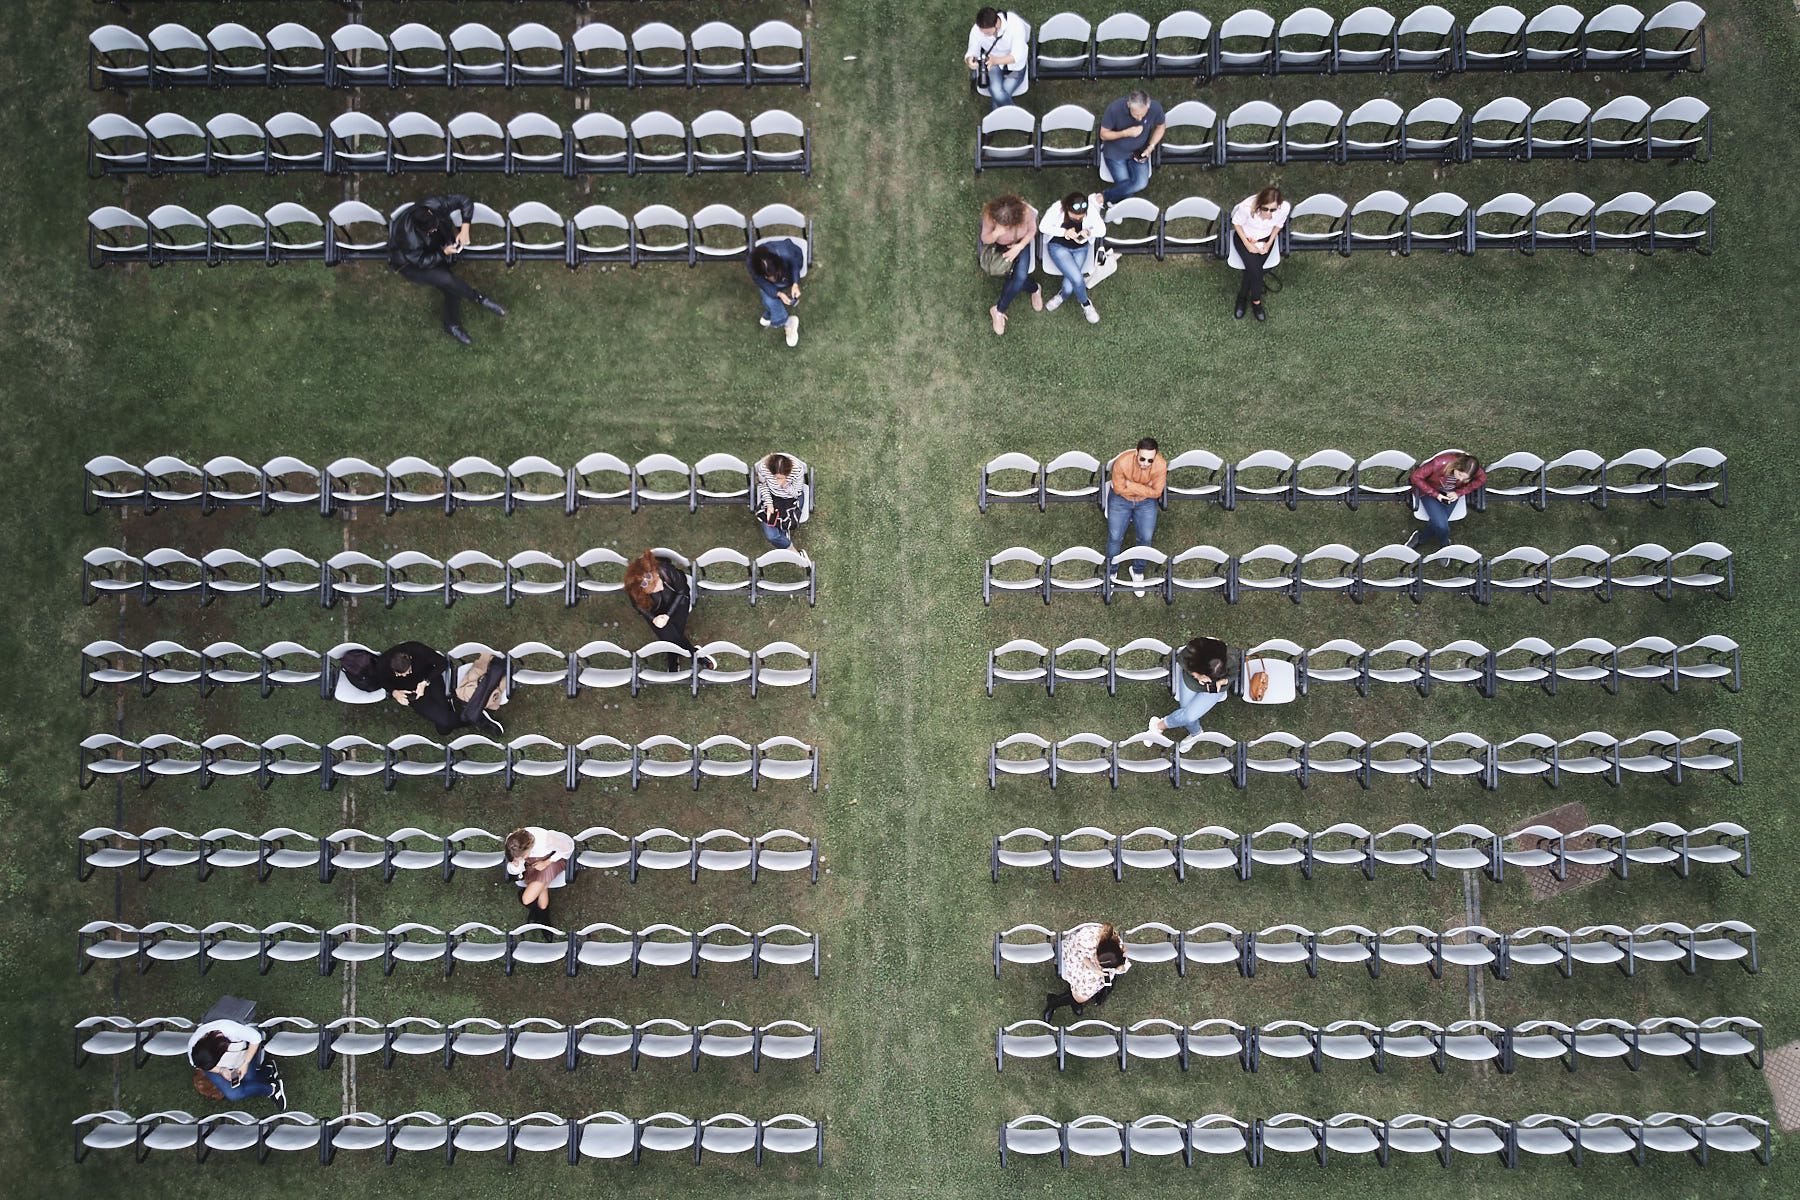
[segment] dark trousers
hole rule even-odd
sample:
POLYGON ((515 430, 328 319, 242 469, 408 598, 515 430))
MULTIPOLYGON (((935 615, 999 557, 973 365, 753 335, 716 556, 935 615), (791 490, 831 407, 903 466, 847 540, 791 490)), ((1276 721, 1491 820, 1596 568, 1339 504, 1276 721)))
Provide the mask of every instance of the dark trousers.
MULTIPOLYGON (((652 622, 652 614, 639 613, 651 627, 652 637, 673 643, 692 653, 697 649, 685 633, 691 610, 691 599, 685 597, 677 601, 669 614, 667 623, 659 629, 652 622)), ((663 667, 667 670, 675 670, 678 662, 673 654, 665 654, 663 667)))
MULTIPOLYGON (((1084 1005, 1075 1001, 1070 987, 1065 986, 1061 993, 1046 993, 1046 1011, 1053 1013, 1063 1007, 1068 1007, 1079 1016, 1084 1005)), ((1104 986, 1085 1003, 1098 1006, 1103 1004, 1114 986, 1109 984, 1104 986)))
POLYGON ((1006 277, 1001 294, 995 308, 1004 315, 1014 299, 1021 294, 1036 294, 1039 290, 1040 286, 1036 280, 1031 278, 1029 270, 1031 255, 1029 249, 1020 253, 1006 277))
POLYGON ((1251 252, 1234 229, 1232 236, 1234 246, 1244 265, 1237 300, 1259 302, 1264 297, 1264 263, 1268 253, 1257 254, 1251 252))
POLYGON ((444 323, 445 327, 460 325, 460 300, 465 299, 478 301, 482 295, 469 284, 461 279, 447 266, 428 269, 402 268, 400 273, 411 282, 439 289, 444 295, 444 323))

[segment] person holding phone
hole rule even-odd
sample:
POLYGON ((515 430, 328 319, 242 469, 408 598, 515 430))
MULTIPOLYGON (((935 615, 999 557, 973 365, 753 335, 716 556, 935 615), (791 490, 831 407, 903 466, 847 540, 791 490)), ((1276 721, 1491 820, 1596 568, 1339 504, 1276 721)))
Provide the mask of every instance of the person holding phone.
POLYGON ((267 1055, 264 1037, 258 1028, 233 1020, 215 1020, 200 1024, 190 1037, 187 1049, 190 1064, 203 1073, 224 1099, 233 1101, 266 1097, 273 1098, 283 1112, 287 1107, 284 1085, 275 1062, 267 1055))
POLYGON ((1027 79, 1029 47, 1023 20, 1015 13, 1003 11, 990 6, 982 6, 978 11, 969 36, 964 60, 973 84, 988 91, 994 109, 1014 104, 1013 96, 1027 79))
POLYGON ((534 826, 517 828, 507 835, 504 845, 506 874, 519 881, 523 906, 541 911, 548 909, 550 892, 565 876, 576 849, 574 840, 567 834, 534 826))
POLYGON ((470 242, 473 201, 466 195, 454 194, 427 198, 411 205, 396 217, 390 239, 390 265, 409 281, 441 290, 444 298, 443 329, 463 346, 473 342, 462 326, 460 301, 468 298, 496 316, 506 317, 507 309, 457 276, 453 269, 455 258, 470 242))
MULTIPOLYGON (((685 631, 692 612, 692 593, 687 574, 676 565, 657 556, 654 550, 648 550, 628 564, 624 579, 624 590, 637 612, 651 627, 655 637, 671 642, 693 654, 696 648, 685 631)), ((664 655, 665 670, 677 670, 677 661, 673 654, 664 655)), ((709 669, 716 665, 710 657, 702 657, 700 662, 709 669)))
POLYGON ((1141 89, 1134 89, 1125 97, 1113 100, 1104 111, 1099 126, 1102 156, 1112 183, 1102 194, 1107 206, 1146 189, 1150 172, 1150 159, 1166 133, 1166 119, 1163 107, 1141 89))
POLYGON ((1069 1007, 1075 1016, 1081 1016, 1087 1003, 1103 1004, 1110 993, 1117 977, 1127 972, 1130 965, 1121 939, 1111 923, 1090 922, 1078 926, 1063 935, 1057 972, 1066 985, 1061 993, 1046 993, 1046 1006, 1041 1016, 1044 1022, 1051 1023, 1058 1008, 1069 1007))
POLYGON ((751 250, 748 264, 749 272, 762 298, 764 312, 758 323, 764 328, 778 328, 784 330, 787 347, 797 346, 799 323, 797 315, 791 314, 788 308, 799 301, 801 293, 800 280, 805 264, 805 251, 795 239, 782 237, 766 240, 751 250))
POLYGON ((1234 318, 1243 319, 1247 304, 1259 322, 1266 321, 1264 270, 1272 253, 1278 263, 1277 241, 1280 231, 1287 222, 1291 208, 1278 187, 1269 186, 1239 202, 1231 212, 1233 265, 1240 265, 1242 274, 1234 308, 1234 318))
POLYGON ((1098 242, 1105 236, 1106 228, 1100 212, 1100 195, 1073 192, 1049 207, 1040 224, 1041 230, 1048 235, 1045 250, 1047 256, 1062 274, 1061 290, 1045 304, 1046 311, 1053 311, 1072 295, 1076 299, 1090 325, 1099 323, 1100 317, 1090 300, 1083 273, 1092 261, 1098 242))
POLYGON ((1451 450, 1442 453, 1419 465, 1410 476, 1415 507, 1426 519, 1428 527, 1424 531, 1414 530, 1405 545, 1423 554, 1451 544, 1450 519, 1458 502, 1485 484, 1485 471, 1474 456, 1461 451, 1451 450))
POLYGON ((1022 198, 1010 193, 994 198, 983 207, 980 226, 978 253, 984 269, 1005 279, 999 298, 989 311, 995 335, 1004 335, 1007 323, 1007 309, 1021 293, 1030 295, 1033 310, 1042 311, 1045 306, 1040 285, 1030 274, 1031 258, 1030 247, 1038 232, 1037 212, 1022 198))
POLYGON ((766 540, 777 549, 792 548, 792 533, 804 513, 807 465, 794 455, 777 452, 767 455, 756 463, 754 470, 758 521, 766 540))
POLYGON ((1229 654, 1223 642, 1214 637, 1196 637, 1176 653, 1173 672, 1177 709, 1164 718, 1151 718, 1148 729, 1151 734, 1162 735, 1173 729, 1184 729, 1189 737, 1201 731, 1201 718, 1227 698, 1232 684, 1228 667, 1229 654))

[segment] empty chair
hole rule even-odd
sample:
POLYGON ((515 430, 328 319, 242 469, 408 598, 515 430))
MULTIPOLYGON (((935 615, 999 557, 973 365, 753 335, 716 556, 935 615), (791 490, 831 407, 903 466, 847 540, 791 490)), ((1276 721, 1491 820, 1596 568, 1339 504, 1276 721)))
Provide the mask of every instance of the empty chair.
POLYGON ((1315 193, 1294 204, 1286 221, 1281 228, 1281 245, 1289 252, 1318 250, 1348 253, 1348 225, 1349 205, 1344 200, 1328 193, 1315 193))
POLYGON ((1570 6, 1557 3, 1537 13, 1526 24, 1523 35, 1525 62, 1527 68, 1573 67, 1580 64, 1582 52, 1582 13, 1570 6))
POLYGON ((1218 24, 1214 45, 1214 72, 1221 75, 1238 74, 1269 74, 1274 70, 1276 25, 1272 16, 1255 9, 1245 9, 1233 12, 1218 24))
POLYGON ((1323 100, 1309 100, 1288 111, 1281 122, 1281 157, 1283 161, 1307 161, 1340 162, 1345 158, 1344 134, 1345 114, 1337 104, 1323 100))
POLYGON ((1234 164, 1248 162, 1278 162, 1281 156, 1283 115, 1281 109, 1267 101, 1253 100, 1236 106, 1226 115, 1220 128, 1220 162, 1234 164))
POLYGON ((1648 114, 1644 139, 1644 155, 1649 158, 1673 158, 1692 157, 1702 161, 1710 160, 1712 122, 1710 107, 1703 101, 1691 96, 1681 96, 1666 102, 1648 114))
POLYGON ((1524 14, 1510 5, 1500 4, 1489 8, 1476 16, 1464 28, 1462 56, 1464 70, 1512 70, 1525 65, 1524 32, 1526 21, 1524 14))
POLYGON ((507 42, 493 29, 476 21, 459 25, 451 31, 448 41, 448 54, 451 82, 458 86, 473 86, 499 84, 510 86, 512 81, 507 42))
POLYGON ((1299 9, 1283 18, 1277 31, 1275 65, 1275 72, 1312 73, 1326 73, 1334 70, 1336 59, 1335 18, 1321 9, 1308 7, 1299 9))
POLYGON ((686 36, 664 22, 649 22, 634 29, 630 35, 629 61, 633 86, 674 86, 689 87, 693 84, 686 36))
POLYGON ((1040 119, 1037 132, 1037 166, 1070 165, 1094 165, 1097 157, 1096 140, 1096 118, 1090 110, 1074 104, 1064 104, 1053 108, 1040 119))
MULTIPOLYGON (((1637 96, 1620 96, 1609 100, 1593 111, 1588 120, 1587 156, 1631 158, 1647 156, 1649 145, 1648 127, 1651 111, 1649 103, 1637 96)), ((1691 124, 1682 131, 1691 132, 1691 124)), ((1668 157, 1681 157, 1676 152, 1668 157)))
POLYGON ((450 48, 443 36, 436 31, 417 22, 408 22, 395 29, 388 39, 391 56, 391 82, 396 86, 450 84, 453 80, 450 48))
POLYGON ((1595 244, 1593 221, 1594 201, 1581 193, 1565 192, 1537 206, 1532 215, 1531 252, 1545 248, 1573 249, 1585 254, 1594 254, 1595 244))
POLYGON ((1064 11, 1053 14, 1040 24, 1030 42, 1030 73, 1033 78, 1044 79, 1068 78, 1083 79, 1092 76, 1094 65, 1094 31, 1090 22, 1076 13, 1064 11))
POLYGON ((691 174, 689 137, 686 126, 679 120, 666 112, 651 111, 634 118, 631 124, 631 173, 669 173, 691 174))
POLYGON ((1404 111, 1392 100, 1378 97, 1358 105, 1345 119, 1343 130, 1344 160, 1366 160, 1389 161, 1399 157, 1402 141, 1401 132, 1404 120, 1404 111))
POLYGON ((1218 204, 1204 197, 1185 197, 1164 209, 1162 227, 1162 249, 1164 254, 1203 254, 1215 257, 1223 256, 1222 240, 1227 234, 1218 204))
POLYGON ((1652 249, 1692 249, 1709 256, 1715 247, 1714 199, 1704 192, 1686 191, 1656 206, 1652 231, 1652 249))
POLYGON ((1644 38, 1641 62, 1647 68, 1671 71, 1681 70, 1702 71, 1706 64, 1704 9, 1689 0, 1677 0, 1650 16, 1644 24, 1644 38))
POLYGON ((1375 6, 1365 6, 1355 10, 1338 23, 1331 69, 1336 72, 1385 71, 1393 69, 1395 52, 1395 17, 1390 13, 1375 6))
POLYGON ((627 86, 632 82, 630 49, 624 34, 614 27, 603 22, 594 21, 577 25, 570 40, 570 77, 573 84, 581 86, 627 86))
POLYGON ((1589 123, 1592 113, 1590 106, 1578 98, 1565 96, 1542 105, 1533 112, 1527 124, 1525 158, 1552 157, 1589 158, 1589 123))
POLYGON ((569 52, 560 34, 540 23, 527 22, 514 27, 506 36, 506 50, 508 66, 508 86, 569 86, 571 82, 569 52))
MULTIPOLYGON (((810 48, 801 30, 785 20, 767 20, 752 28, 748 38, 750 57, 750 83, 755 84, 795 84, 810 89, 810 48)), ((1022 83, 1017 92, 1023 93, 1027 87, 1022 83)), ((1029 37, 1028 25, 1023 36, 1029 37)))
POLYGON ((1397 71, 1428 71, 1443 73, 1456 68, 1458 49, 1458 31, 1454 15, 1440 5, 1428 4, 1414 9, 1403 18, 1395 32, 1395 47, 1393 69, 1397 71))
POLYGON ((1148 21, 1135 13, 1121 12, 1108 15, 1096 26, 1093 37, 1093 73, 1099 77, 1130 76, 1144 75, 1151 60, 1151 27, 1148 21))
POLYGON ((1212 23, 1207 17, 1195 11, 1184 9, 1163 17, 1156 26, 1152 40, 1151 75, 1207 77, 1212 73, 1212 23))

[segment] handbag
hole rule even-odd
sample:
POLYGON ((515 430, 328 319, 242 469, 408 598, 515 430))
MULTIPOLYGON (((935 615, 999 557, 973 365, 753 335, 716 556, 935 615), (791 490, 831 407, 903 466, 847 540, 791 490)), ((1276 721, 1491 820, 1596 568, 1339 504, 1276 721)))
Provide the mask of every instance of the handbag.
POLYGON ((996 243, 984 243, 979 246, 978 259, 981 270, 987 275, 995 277, 1003 277, 1011 273, 1014 268, 1014 261, 1009 261, 1006 256, 1010 248, 996 243))
POLYGON ((193 1087, 196 1093, 209 1100, 218 1101, 225 1099, 223 1092, 212 1079, 206 1070, 199 1068, 195 1068, 192 1081, 193 1087))
POLYGON ((1270 682, 1269 674, 1262 666, 1263 660, 1258 659, 1258 668, 1249 677, 1247 687, 1248 696, 1251 702, 1259 703, 1266 697, 1270 682))

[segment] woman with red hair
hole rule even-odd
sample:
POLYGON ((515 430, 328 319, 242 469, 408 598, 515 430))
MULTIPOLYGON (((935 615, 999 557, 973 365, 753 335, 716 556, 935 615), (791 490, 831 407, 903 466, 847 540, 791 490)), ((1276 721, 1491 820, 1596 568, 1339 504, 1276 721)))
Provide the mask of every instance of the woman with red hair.
MULTIPOLYGON (((662 559, 652 550, 647 550, 628 564, 624 581, 624 589, 633 606, 651 627, 657 638, 671 642, 692 654, 696 648, 687 635, 686 626, 692 611, 693 594, 686 573, 673 564, 662 559)), ((665 669, 676 670, 674 654, 666 654, 665 669)), ((711 659, 702 659, 703 666, 713 666, 711 659)))

